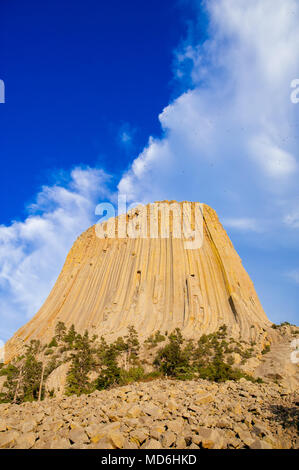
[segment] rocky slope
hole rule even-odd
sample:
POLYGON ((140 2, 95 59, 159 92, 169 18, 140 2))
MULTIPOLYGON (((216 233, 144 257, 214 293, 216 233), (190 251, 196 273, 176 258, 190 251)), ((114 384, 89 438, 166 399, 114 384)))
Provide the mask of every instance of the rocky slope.
MULTIPOLYGON (((53 335, 55 326, 60 320, 69 326, 73 323, 81 334, 86 328, 93 334, 104 335, 109 341, 123 335, 129 325, 133 324, 141 337, 148 337, 154 330, 171 331, 178 326, 186 337, 194 337, 215 331, 223 324, 227 325, 232 336, 241 337, 247 341, 254 341, 262 336, 271 335, 275 340, 275 335, 259 301, 253 285, 215 211, 208 206, 191 203, 190 214, 183 203, 178 204, 181 213, 172 215, 171 203, 164 202, 161 211, 150 213, 151 205, 146 206, 147 214, 147 231, 136 238, 98 238, 93 226, 77 239, 69 253, 59 278, 45 303, 33 319, 18 331, 7 343, 5 349, 5 360, 8 361, 22 351, 23 344, 34 338, 47 342, 53 335), (175 238, 175 227, 178 220, 188 220, 192 229, 196 227, 196 211, 199 207, 203 214, 203 245, 195 249, 187 249, 184 238, 175 238), (149 238, 151 226, 156 223, 157 238, 149 238), (170 209, 170 219, 166 217, 170 209)), ((140 210, 136 209, 126 216, 126 225, 142 223, 140 210)), ((117 236, 119 233, 119 217, 116 221, 117 236)))
POLYGON ((165 448, 193 449, 202 448, 250 448, 254 449, 289 448, 299 448, 298 427, 298 395, 287 393, 282 386, 274 384, 254 384, 243 379, 238 382, 212 383, 202 380, 183 382, 163 379, 147 383, 142 382, 106 391, 96 391, 90 395, 48 400, 18 405, 0 404, 0 448, 30 448, 34 449, 79 448, 107 449, 124 448, 158 449, 165 448))

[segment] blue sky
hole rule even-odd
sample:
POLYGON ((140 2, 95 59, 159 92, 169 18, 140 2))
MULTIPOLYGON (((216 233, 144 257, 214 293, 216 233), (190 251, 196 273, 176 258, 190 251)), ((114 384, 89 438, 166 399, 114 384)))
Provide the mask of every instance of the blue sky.
POLYGON ((171 84, 173 51, 186 27, 174 2, 153 0, 149 2, 112 0, 108 2, 95 0, 77 1, 67 0, 46 2, 13 0, 1 3, 0 28, 1 49, 0 56, 1 77, 6 83, 6 105, 0 108, 1 130, 0 152, 2 157, 1 188, 1 222, 6 223, 24 216, 24 203, 30 202, 41 185, 46 183, 55 169, 68 169, 76 165, 99 166, 118 177, 146 143, 149 134, 160 134, 158 115, 162 108, 167 105, 174 90, 171 84), (118 134, 122 128, 136 129, 129 153, 124 146, 119 145, 118 134))
POLYGON ((132 1, 65 0, 46 2, 11 0, 0 5, 0 77, 6 85, 6 103, 0 105, 1 204, 0 225, 0 338, 5 340, 37 311, 48 294, 77 235, 95 221, 94 209, 98 202, 113 199, 118 189, 127 194, 129 201, 147 202, 159 199, 196 200, 207 203, 216 209, 254 283, 265 310, 271 320, 298 323, 299 250, 298 131, 299 106, 290 102, 290 82, 299 76, 299 10, 296 0, 228 0, 132 1))

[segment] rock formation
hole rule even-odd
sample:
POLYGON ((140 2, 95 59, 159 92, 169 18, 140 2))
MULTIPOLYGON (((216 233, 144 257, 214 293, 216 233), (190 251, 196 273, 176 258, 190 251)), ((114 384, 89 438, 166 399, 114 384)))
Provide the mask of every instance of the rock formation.
MULTIPOLYGON (((174 238, 174 227, 176 222, 174 213, 170 210, 169 236, 164 237, 167 232, 166 221, 161 210, 156 212, 154 220, 147 214, 147 232, 136 238, 97 237, 96 226, 91 227, 77 239, 68 255, 63 268, 49 296, 37 314, 6 343, 6 362, 14 357, 26 342, 32 339, 40 339, 46 343, 53 335, 55 327, 59 320, 70 326, 73 322, 80 333, 87 329, 92 333, 105 336, 110 340, 126 333, 128 325, 134 325, 140 336, 144 338, 156 330, 171 331, 178 326, 186 337, 194 337, 217 330, 221 324, 226 324, 231 335, 251 342, 261 337, 271 324, 264 312, 254 288, 253 284, 245 270, 239 257, 213 209, 206 205, 200 205, 203 216, 203 243, 199 248, 187 249, 184 238, 174 238), (157 222, 157 238, 148 237, 148 227, 152 220, 157 222)), ((116 218, 116 234, 120 231, 120 218, 125 217, 126 222, 131 223, 140 216, 139 210, 135 210, 124 216, 116 218)), ((190 203, 192 208, 186 215, 190 220, 191 227, 195 228, 195 217, 196 203, 190 203)), ((171 208, 171 203, 163 202, 164 206, 171 208)), ((103 223, 101 227, 106 230, 109 224, 103 223)), ((182 202, 180 206, 184 210, 182 202)))

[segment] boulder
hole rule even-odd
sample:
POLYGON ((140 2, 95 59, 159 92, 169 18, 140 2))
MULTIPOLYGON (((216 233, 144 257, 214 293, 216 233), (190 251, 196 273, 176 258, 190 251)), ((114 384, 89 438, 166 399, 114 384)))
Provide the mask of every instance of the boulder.
POLYGON ((1 432, 0 435, 0 448, 10 448, 14 447, 15 444, 17 439, 20 435, 18 432, 14 431, 7 431, 5 432, 1 432))

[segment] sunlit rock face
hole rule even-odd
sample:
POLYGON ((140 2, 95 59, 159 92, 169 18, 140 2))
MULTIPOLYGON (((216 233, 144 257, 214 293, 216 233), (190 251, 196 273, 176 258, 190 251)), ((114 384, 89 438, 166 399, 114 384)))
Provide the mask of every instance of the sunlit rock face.
MULTIPOLYGON (((111 231, 99 238, 99 226, 92 226, 76 240, 67 257, 63 268, 49 296, 37 314, 8 341, 5 349, 6 361, 14 357, 26 342, 36 338, 44 342, 52 338, 57 322, 62 321, 69 327, 72 323, 80 333, 87 329, 92 333, 105 336, 109 341, 126 334, 128 325, 134 325, 142 339, 157 330, 170 332, 178 326, 186 337, 196 337, 216 330, 225 323, 231 336, 255 341, 271 324, 263 310, 251 280, 243 267, 240 259, 213 209, 206 205, 195 203, 179 203, 163 201, 164 209, 150 212, 152 205, 142 206, 121 217, 115 218, 115 237, 111 239, 111 231), (179 218, 183 225, 190 221, 190 230, 195 229, 197 209, 202 215, 202 243, 188 248, 184 237, 178 238, 175 228, 179 218), (121 238, 117 234, 121 231, 120 220, 135 224, 135 238, 127 235, 121 238), (138 229, 145 219, 147 223, 145 231, 138 229), (155 228, 150 235, 150 223, 157 223, 155 228), (181 215, 171 209, 176 206, 182 210, 181 215), (169 218, 163 215, 168 213, 169 208, 169 218)), ((103 223, 100 228, 107 231, 107 223, 103 223)))

